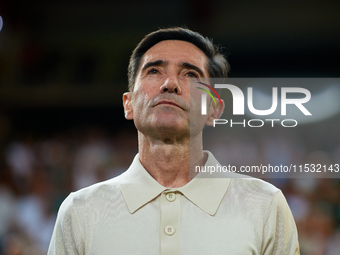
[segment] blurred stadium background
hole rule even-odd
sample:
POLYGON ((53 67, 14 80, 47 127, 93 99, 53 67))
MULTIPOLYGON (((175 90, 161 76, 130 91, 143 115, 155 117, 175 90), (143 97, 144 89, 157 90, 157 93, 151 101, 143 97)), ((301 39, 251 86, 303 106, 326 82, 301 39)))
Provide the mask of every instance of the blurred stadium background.
MULTIPOLYGON (((118 175, 128 167, 137 150, 137 136, 132 122, 124 119, 121 98, 127 87, 126 70, 130 53, 144 35, 161 27, 184 25, 214 39, 215 43, 222 45, 231 65, 230 77, 340 77, 340 2, 308 0, 294 1, 225 1, 221 0, 157 1, 106 1, 102 0, 92 1, 22 1, 14 0, 0 2, 0 14, 3 20, 3 27, 0 33, 0 254, 17 255, 46 254, 57 211, 64 198, 71 192, 93 183, 118 175)), ((298 228, 302 255, 340 255, 340 179, 290 179, 278 181, 269 179, 283 190, 294 215, 298 228)), ((267 134, 228 137, 228 155, 237 161, 263 158, 270 162, 291 161, 297 156, 306 159, 318 159, 322 162, 340 163, 340 138, 338 126, 317 126, 305 125, 300 133, 281 132, 280 136, 267 134), (245 159, 242 153, 246 152, 249 158, 245 159), (313 131, 319 127, 319 134, 313 131)), ((339 123, 340 114, 332 117, 339 123)))

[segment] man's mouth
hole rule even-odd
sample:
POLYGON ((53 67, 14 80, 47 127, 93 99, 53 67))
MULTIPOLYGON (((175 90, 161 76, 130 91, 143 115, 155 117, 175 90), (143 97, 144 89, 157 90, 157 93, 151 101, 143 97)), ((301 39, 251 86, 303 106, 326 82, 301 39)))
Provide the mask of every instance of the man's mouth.
POLYGON ((161 100, 155 104, 155 106, 160 105, 166 105, 175 106, 181 109, 183 109, 181 106, 173 101, 169 100, 161 100))

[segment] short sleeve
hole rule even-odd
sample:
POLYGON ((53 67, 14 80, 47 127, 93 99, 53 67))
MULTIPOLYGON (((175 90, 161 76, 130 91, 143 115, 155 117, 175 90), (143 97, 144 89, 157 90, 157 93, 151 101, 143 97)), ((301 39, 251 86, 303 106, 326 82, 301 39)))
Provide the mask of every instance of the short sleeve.
POLYGON ((48 253, 48 255, 84 254, 82 247, 82 235, 83 231, 80 226, 79 220, 82 216, 76 212, 73 201, 73 194, 71 193, 65 200, 60 207, 59 210, 56 222, 50 243, 48 253))
POLYGON ((285 198, 281 191, 277 191, 273 196, 272 200, 268 209, 267 218, 265 222, 263 234, 262 253, 260 254, 267 255, 300 255, 297 230, 293 216, 285 198))

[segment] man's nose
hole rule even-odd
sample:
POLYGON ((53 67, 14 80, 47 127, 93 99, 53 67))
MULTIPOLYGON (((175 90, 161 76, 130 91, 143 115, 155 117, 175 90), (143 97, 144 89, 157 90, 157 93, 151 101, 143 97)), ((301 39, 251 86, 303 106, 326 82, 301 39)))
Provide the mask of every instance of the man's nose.
POLYGON ((172 93, 181 94, 182 92, 181 88, 178 81, 177 77, 168 77, 165 81, 163 85, 160 88, 160 92, 162 93, 169 92, 167 93, 172 93))

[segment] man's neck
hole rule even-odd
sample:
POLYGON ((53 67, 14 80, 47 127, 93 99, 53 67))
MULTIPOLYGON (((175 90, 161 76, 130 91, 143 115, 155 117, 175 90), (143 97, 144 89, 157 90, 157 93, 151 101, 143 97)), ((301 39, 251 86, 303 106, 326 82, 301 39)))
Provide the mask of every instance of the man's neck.
POLYGON ((204 163, 206 159, 204 159, 202 148, 202 142, 200 137, 183 140, 179 141, 173 140, 162 141, 147 137, 140 133, 139 134, 139 159, 144 167, 157 182, 166 187, 171 188, 181 187, 188 183, 194 176, 190 176, 190 159, 194 162, 200 162, 204 163), (194 150, 189 148, 199 148, 194 150))

